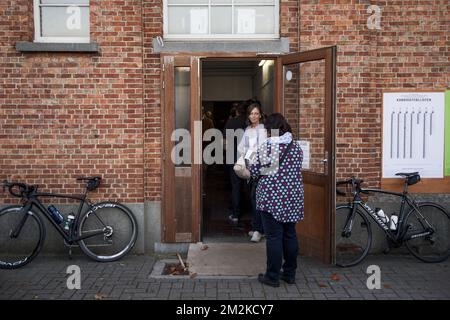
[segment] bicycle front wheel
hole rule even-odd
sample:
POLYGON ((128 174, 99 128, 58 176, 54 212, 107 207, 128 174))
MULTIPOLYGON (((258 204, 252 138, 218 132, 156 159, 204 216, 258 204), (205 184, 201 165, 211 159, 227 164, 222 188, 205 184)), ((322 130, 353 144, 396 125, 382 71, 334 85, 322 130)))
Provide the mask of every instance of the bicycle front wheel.
POLYGON ((104 262, 114 261, 119 259, 128 253, 133 247, 137 238, 137 222, 131 210, 119 203, 109 202, 97 203, 81 218, 78 229, 78 235, 81 237, 88 237, 79 241, 79 244, 82 251, 91 258, 97 261, 104 262), (99 234, 95 233, 102 232, 99 234))
POLYGON ((23 206, 11 206, 5 208, 0 211, 0 269, 15 269, 23 266, 31 261, 40 251, 44 242, 45 234, 45 229, 42 220, 37 214, 30 210, 26 214, 28 215, 22 227, 16 237, 13 236, 14 231, 24 220, 23 206))
POLYGON ((405 219, 405 227, 408 228, 405 237, 410 239, 406 241, 406 245, 409 251, 417 258, 425 262, 440 262, 446 260, 450 255, 450 216, 441 206, 431 203, 420 203, 418 207, 420 214, 412 208, 405 219))
POLYGON ((343 267, 353 266, 361 262, 369 252, 372 240, 372 232, 367 217, 358 210, 350 223, 350 227, 346 231, 344 228, 347 220, 352 213, 353 208, 349 205, 344 205, 336 207, 336 229, 335 233, 336 255, 336 265, 343 267))

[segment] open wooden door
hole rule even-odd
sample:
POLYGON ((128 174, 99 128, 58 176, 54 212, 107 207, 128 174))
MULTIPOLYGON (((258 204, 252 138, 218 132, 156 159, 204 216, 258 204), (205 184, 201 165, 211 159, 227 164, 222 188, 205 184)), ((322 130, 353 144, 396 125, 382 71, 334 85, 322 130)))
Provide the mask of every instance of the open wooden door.
POLYGON ((317 258, 326 263, 334 263, 335 168, 335 66, 336 46, 308 51, 281 56, 278 62, 277 75, 278 84, 277 97, 279 106, 292 128, 295 139, 300 140, 304 152, 303 175, 305 190, 305 219, 296 225, 301 254, 317 258))
POLYGON ((162 91, 163 139, 164 143, 163 158, 163 166, 162 241, 167 242, 199 242, 201 207, 200 183, 201 171, 201 134, 199 80, 199 58, 186 56, 162 56, 162 63, 163 67, 162 74, 162 91))

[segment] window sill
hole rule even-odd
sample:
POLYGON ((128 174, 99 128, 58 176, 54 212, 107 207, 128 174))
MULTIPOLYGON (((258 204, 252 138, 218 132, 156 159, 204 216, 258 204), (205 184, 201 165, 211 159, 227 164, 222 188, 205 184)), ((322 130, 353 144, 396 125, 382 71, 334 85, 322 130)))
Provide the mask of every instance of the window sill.
POLYGON ((99 48, 98 43, 93 42, 91 43, 48 43, 36 42, 18 41, 15 46, 16 50, 20 52, 82 52, 95 53, 99 52, 99 48))

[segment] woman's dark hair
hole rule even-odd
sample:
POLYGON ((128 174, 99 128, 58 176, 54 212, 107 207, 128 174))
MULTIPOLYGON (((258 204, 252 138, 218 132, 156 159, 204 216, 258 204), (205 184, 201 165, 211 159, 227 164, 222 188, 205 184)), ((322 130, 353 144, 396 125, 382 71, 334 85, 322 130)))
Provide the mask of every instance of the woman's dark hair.
POLYGON ((246 123, 247 125, 251 125, 251 123, 249 119, 249 117, 253 109, 257 108, 259 112, 261 117, 260 119, 260 123, 261 125, 264 121, 264 116, 261 105, 258 101, 253 101, 248 105, 247 110, 247 114, 246 123))
POLYGON ((232 107, 230 110, 230 116, 231 118, 235 118, 237 115, 237 109, 236 107, 232 107))
POLYGON ((236 114, 237 116, 244 115, 246 114, 246 110, 247 104, 246 106, 245 102, 240 102, 242 103, 237 104, 236 109, 236 114))
POLYGON ((266 118, 264 124, 265 129, 267 130, 269 135, 271 130, 279 130, 279 134, 280 136, 288 132, 292 133, 292 130, 286 119, 279 113, 273 113, 266 118))

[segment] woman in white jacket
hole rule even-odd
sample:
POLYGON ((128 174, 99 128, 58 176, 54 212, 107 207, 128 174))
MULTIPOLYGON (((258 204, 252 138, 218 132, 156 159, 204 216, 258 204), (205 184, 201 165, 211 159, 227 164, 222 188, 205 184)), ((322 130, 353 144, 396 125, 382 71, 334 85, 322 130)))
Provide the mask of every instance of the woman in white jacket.
MULTIPOLYGON (((267 134, 263 124, 263 115, 261 105, 257 102, 252 102, 247 109, 247 123, 248 125, 238 146, 238 155, 244 155, 245 159, 250 159, 251 155, 257 152, 258 146, 264 142, 267 138, 267 134)), ((261 217, 256 208, 256 180, 250 179, 249 181, 252 212, 252 230, 248 234, 252 236, 251 241, 255 242, 259 242, 263 234, 263 229, 261 217)))

